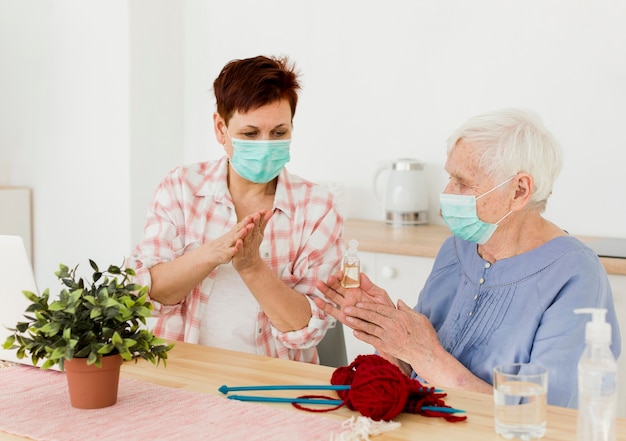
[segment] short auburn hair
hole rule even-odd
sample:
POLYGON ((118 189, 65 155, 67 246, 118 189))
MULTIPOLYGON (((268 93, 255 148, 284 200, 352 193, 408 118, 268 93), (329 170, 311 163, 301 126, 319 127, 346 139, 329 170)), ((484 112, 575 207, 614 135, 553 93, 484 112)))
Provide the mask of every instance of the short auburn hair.
POLYGON ((257 56, 252 58, 233 60, 226 64, 214 82, 213 87, 216 100, 217 111, 227 124, 235 112, 245 113, 268 104, 284 99, 290 103, 292 119, 295 114, 300 86, 298 79, 298 75, 294 70, 294 65, 286 57, 278 58, 262 56, 257 56))

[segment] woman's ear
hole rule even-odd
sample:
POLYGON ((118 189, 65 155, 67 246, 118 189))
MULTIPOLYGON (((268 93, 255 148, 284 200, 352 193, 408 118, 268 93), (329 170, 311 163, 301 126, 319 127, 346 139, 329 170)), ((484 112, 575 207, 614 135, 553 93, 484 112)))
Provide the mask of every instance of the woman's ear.
POLYGON ((512 202, 512 207, 513 211, 520 210, 526 207, 529 203, 531 197, 533 193, 534 181, 531 175, 527 173, 519 173, 514 179, 516 186, 514 198, 512 202))
POLYGON ((226 124, 223 118, 216 112, 213 115, 214 130, 217 141, 222 145, 225 145, 226 141, 226 124))

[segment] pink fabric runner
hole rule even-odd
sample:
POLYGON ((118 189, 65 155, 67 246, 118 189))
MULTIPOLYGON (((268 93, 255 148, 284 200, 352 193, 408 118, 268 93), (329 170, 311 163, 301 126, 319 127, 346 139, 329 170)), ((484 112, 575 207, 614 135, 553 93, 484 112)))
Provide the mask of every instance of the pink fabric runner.
POLYGON ((121 378, 117 404, 104 409, 82 410, 71 407, 64 373, 39 369, 20 365, 0 370, 0 430, 37 440, 218 440, 222 441, 235 440, 257 441, 278 440, 319 440, 328 441, 333 433, 341 433, 341 421, 331 419, 295 410, 279 409, 265 405, 228 400, 224 397, 191 392, 180 389, 170 388, 136 380, 121 378))

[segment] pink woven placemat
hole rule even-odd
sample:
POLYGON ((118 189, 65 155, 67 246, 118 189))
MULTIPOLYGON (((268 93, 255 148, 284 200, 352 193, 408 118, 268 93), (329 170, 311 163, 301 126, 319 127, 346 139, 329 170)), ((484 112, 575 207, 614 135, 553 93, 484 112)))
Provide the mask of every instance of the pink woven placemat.
POLYGON ((82 410, 71 407, 64 373, 19 365, 0 370, 0 430, 17 435, 45 441, 68 440, 181 440, 260 441, 329 440, 332 434, 341 433, 341 422, 320 416, 294 410, 279 409, 259 404, 229 400, 224 397, 204 394, 166 387, 131 379, 121 378, 117 404, 104 409, 82 410))

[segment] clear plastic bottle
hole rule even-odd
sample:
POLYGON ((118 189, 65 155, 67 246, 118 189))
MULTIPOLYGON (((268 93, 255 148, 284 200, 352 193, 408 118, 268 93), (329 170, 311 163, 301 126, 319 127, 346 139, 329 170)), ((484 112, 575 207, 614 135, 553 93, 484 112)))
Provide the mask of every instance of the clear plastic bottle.
POLYGON ((577 313, 592 313, 592 320, 586 324, 586 346, 578 365, 578 406, 577 441, 616 441, 615 425, 617 408, 617 366, 616 361, 610 349, 611 339, 611 325, 605 321, 606 309, 584 308, 573 311, 577 313))
POLYGON ((345 288, 358 288, 360 285, 360 260, 358 254, 358 240, 353 239, 348 242, 349 246, 344 255, 342 269, 343 273, 343 277, 340 284, 345 288))

